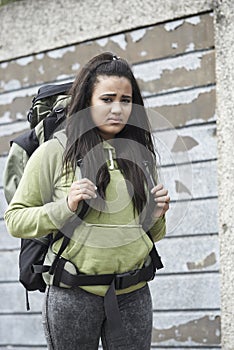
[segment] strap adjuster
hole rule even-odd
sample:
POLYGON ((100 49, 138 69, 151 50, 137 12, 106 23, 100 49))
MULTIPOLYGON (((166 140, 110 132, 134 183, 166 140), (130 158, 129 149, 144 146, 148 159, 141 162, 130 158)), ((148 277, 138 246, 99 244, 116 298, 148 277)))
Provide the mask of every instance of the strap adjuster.
POLYGON ((116 290, 123 289, 127 288, 133 285, 135 285, 139 282, 140 282, 139 278, 140 276, 139 271, 141 270, 133 270, 135 271, 119 274, 116 275, 114 281, 115 279, 115 288, 116 290))

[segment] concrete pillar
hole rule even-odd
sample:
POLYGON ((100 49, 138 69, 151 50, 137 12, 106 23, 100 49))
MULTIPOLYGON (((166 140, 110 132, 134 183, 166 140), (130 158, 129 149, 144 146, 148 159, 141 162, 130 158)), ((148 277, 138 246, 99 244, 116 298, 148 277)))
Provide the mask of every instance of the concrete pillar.
POLYGON ((218 175, 219 197, 219 224, 221 271, 221 323, 222 345, 223 350, 234 350, 234 249, 234 158, 233 154, 234 148, 234 55, 234 4, 232 0, 224 1, 220 0, 216 2, 215 17, 215 35, 216 57, 217 104, 217 122, 218 144, 218 175))

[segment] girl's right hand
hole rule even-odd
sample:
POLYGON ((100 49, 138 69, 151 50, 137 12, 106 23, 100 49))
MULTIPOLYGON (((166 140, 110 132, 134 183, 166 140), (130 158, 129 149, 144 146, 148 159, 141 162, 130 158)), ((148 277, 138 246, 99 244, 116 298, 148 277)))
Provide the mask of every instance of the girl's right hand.
POLYGON ((77 210, 78 205, 80 201, 97 197, 96 193, 97 187, 90 180, 86 178, 82 178, 81 180, 76 181, 72 183, 67 199, 67 203, 70 210, 74 212, 77 210))

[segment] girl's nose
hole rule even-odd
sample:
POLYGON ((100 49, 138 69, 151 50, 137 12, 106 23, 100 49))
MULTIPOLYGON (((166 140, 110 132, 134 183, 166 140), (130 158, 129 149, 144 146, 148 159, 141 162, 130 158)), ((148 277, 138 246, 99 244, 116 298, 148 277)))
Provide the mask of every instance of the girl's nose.
POLYGON ((111 112, 114 114, 121 114, 121 106, 119 102, 114 102, 112 103, 111 112))

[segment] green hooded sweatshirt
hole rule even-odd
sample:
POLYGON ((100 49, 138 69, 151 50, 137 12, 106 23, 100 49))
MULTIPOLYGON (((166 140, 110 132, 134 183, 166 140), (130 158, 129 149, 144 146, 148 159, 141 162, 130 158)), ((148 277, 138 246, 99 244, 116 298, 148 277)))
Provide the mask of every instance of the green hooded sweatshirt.
MULTIPOLYGON (((90 209, 82 223, 75 230, 71 240, 62 255, 68 261, 64 267, 71 273, 76 273, 75 266, 83 274, 100 274, 123 273, 141 268, 145 263, 149 262, 149 253, 152 247, 152 243, 140 224, 138 215, 134 215, 133 205, 127 189, 126 182, 115 161, 115 150, 108 142, 104 141, 103 145, 107 160, 110 176, 110 181, 106 189, 106 207, 101 213, 95 206, 95 199, 90 200, 90 209)), ((56 234, 66 221, 76 215, 67 206, 67 196, 72 182, 79 179, 81 175, 78 167, 75 174, 71 171, 67 176, 63 167, 63 155, 66 138, 64 132, 58 132, 55 138, 44 143, 35 151, 27 163, 22 178, 5 214, 5 219, 8 230, 14 237, 27 238, 39 238, 51 233, 56 234)), ((166 229, 164 216, 152 223, 151 232, 155 242, 164 237, 166 229)), ((45 263, 51 264, 61 244, 62 238, 53 244, 47 255, 45 263)), ((108 286, 82 286, 83 290, 102 296, 106 293, 108 286)), ((117 294, 131 292, 144 286, 145 281, 122 290, 117 290, 117 294)), ((44 279, 48 285, 52 284, 54 277, 45 272, 44 279)), ((77 213, 81 209, 82 203, 78 208, 77 213)), ((64 284, 60 287, 69 287, 64 284)))

